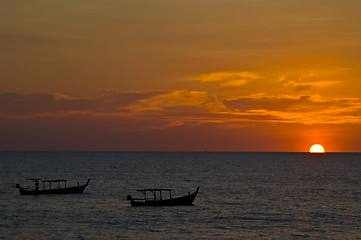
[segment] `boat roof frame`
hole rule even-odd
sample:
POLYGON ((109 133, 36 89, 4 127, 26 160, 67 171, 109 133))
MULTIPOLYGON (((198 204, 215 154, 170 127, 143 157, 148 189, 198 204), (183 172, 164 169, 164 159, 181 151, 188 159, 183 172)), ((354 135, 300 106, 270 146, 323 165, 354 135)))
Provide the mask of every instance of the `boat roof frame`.
POLYGON ((171 191, 174 189, 166 188, 148 188, 144 189, 140 189, 135 191, 142 192, 148 192, 163 191, 171 191))
POLYGON ((48 180, 40 178, 29 178, 25 180, 37 181, 48 182, 66 182, 69 180, 65 179, 62 179, 48 180))
POLYGON ((65 179, 53 180, 45 180, 45 179, 41 181, 46 182, 66 182, 69 181, 65 179))

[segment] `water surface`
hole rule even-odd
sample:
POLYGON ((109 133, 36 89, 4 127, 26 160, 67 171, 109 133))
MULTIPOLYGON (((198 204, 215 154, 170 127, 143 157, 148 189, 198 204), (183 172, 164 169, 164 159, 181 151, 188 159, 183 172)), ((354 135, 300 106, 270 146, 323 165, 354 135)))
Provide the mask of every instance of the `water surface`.
POLYGON ((291 153, 226 153, 126 152, 0 152, 0 239, 185 239, 310 239, 361 239, 361 187, 361 154, 353 153, 329 153, 325 154, 291 153), (200 191, 192 207, 146 207, 132 208, 125 198, 126 194, 134 194, 134 190, 140 188, 174 188, 172 196, 179 196, 195 191, 199 185, 200 191), (60 195, 20 196, 17 189, 11 188, 16 182, 26 186, 25 178, 33 177, 68 179, 68 186, 82 183, 91 177, 91 182, 83 194, 60 195))

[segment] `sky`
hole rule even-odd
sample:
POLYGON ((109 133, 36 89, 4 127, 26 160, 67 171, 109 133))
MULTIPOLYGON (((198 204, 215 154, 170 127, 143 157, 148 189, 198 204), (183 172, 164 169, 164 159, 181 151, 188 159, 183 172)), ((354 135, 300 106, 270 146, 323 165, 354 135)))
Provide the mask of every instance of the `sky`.
POLYGON ((131 151, 244 151, 307 152, 312 144, 322 144, 327 152, 361 152, 361 18, 359 14, 361 0, 193 0, 101 0, 54 1, 44 0, 0 0, 0 150, 131 151))

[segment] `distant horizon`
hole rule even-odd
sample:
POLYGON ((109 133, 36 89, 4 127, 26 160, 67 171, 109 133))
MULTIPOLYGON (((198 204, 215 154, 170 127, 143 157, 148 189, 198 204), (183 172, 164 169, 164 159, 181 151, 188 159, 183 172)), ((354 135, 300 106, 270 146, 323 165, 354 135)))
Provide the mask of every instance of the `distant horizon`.
POLYGON ((307 151, 301 152, 271 151, 129 151, 123 150, 125 151, 119 150, 120 151, 114 150, 0 150, 0 152, 104 152, 125 153, 307 153, 311 155, 319 155, 331 153, 361 153, 361 152, 335 152, 315 153, 310 153, 307 151))

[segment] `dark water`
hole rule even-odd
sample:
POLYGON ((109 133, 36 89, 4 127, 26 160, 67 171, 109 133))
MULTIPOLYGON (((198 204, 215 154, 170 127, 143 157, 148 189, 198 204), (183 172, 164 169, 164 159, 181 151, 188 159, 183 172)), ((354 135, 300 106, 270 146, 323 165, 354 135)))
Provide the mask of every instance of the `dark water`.
POLYGON ((102 152, 0 152, 0 239, 248 239, 361 239, 361 154, 352 154, 330 153, 322 155, 315 155, 304 153, 134 153, 102 152), (133 189, 153 187, 174 188, 173 197, 195 191, 197 185, 201 189, 192 207, 146 207, 132 208, 125 199, 125 195, 133 193, 133 189), (24 179, 29 177, 62 178, 69 179, 68 185, 75 185, 78 181, 82 183, 91 178, 90 184, 83 194, 61 195, 20 196, 17 190, 9 187, 16 183, 27 184, 24 179))

